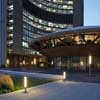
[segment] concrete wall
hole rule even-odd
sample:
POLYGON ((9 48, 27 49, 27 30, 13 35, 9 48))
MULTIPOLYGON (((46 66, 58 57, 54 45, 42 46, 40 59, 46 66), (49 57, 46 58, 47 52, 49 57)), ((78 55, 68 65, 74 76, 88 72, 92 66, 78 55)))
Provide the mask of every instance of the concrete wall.
POLYGON ((6 2, 8 1, 4 0, 0 0, 0 68, 1 66, 1 65, 5 65, 6 61, 6 2))

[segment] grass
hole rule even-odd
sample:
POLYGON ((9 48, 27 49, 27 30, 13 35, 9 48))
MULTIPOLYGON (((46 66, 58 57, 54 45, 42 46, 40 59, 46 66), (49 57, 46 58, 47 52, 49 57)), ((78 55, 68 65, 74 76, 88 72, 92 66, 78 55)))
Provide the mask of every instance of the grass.
MULTIPOLYGON (((52 80, 40 79, 32 78, 28 78, 28 88, 31 87, 44 84, 47 83, 54 81, 52 80)), ((23 89, 24 87, 23 83, 24 85, 23 80, 24 82, 23 77, 19 78, 21 77, 15 77, 17 78, 13 77, 14 84, 15 86, 15 90, 23 89)))
MULTIPOLYGON (((31 87, 44 84, 51 82, 53 82, 53 80, 42 79, 32 78, 28 78, 28 88, 31 87)), ((24 83, 23 77, 12 77, 14 84, 14 91, 22 89, 24 89, 24 85, 23 81, 24 83)), ((9 90, 5 90, 5 92, 4 93, 9 93, 10 91, 9 90)), ((0 94, 3 94, 3 92, 1 91, 0 92, 0 94)), ((0 90, 3 90, 3 88, 1 89, 0 90)))

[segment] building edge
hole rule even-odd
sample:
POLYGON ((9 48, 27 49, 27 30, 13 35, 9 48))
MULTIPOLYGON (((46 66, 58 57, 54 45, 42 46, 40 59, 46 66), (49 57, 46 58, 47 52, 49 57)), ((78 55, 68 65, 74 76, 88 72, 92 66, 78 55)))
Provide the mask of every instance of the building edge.
POLYGON ((6 50, 7 52, 6 47, 6 31, 7 33, 6 28, 7 30, 6 25, 6 19, 7 21, 6 17, 7 11, 6 10, 7 0, 0 0, 0 25, 1 23, 0 28, 0 67, 5 67, 6 65, 6 50))

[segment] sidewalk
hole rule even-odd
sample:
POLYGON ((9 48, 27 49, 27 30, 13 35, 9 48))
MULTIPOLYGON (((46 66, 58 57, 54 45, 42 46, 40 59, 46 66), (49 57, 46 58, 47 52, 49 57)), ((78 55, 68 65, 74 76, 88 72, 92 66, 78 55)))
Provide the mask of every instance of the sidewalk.
POLYGON ((95 83, 91 83, 77 82, 72 82, 68 81, 62 82, 59 81, 59 82, 50 83, 43 85, 35 87, 30 88, 28 91, 28 93, 23 93, 23 90, 14 92, 12 93, 0 95, 0 100, 100 100, 100 84, 95 83))

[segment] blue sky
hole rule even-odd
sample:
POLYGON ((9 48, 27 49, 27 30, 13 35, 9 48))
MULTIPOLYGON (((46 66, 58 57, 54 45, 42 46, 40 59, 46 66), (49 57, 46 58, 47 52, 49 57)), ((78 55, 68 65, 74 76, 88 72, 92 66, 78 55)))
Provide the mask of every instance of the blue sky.
POLYGON ((100 25, 100 0, 84 0, 84 24, 85 26, 92 25, 90 26, 95 25, 100 25))

